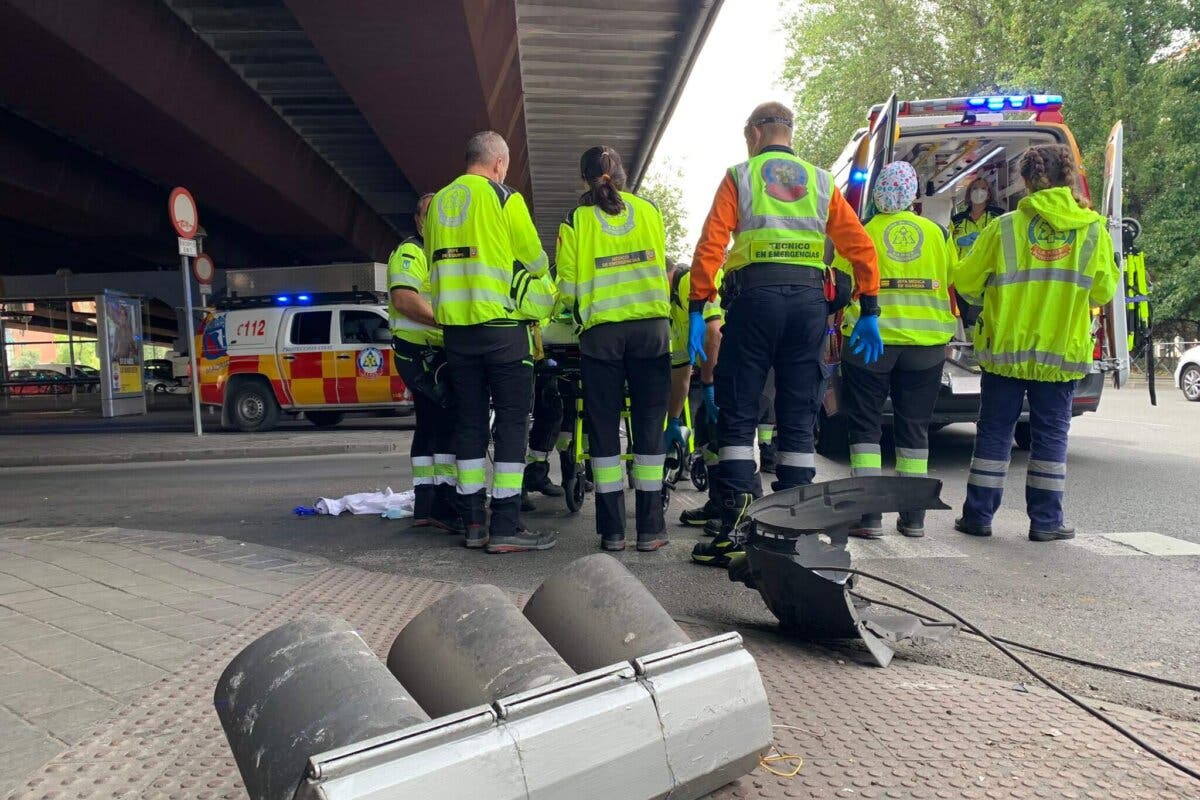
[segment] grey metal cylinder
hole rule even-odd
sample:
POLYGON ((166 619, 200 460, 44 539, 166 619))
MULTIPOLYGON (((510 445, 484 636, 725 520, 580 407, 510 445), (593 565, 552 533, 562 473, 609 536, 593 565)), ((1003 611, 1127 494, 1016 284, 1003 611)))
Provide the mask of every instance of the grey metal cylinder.
POLYGON ((395 639, 387 659, 388 668, 411 692, 422 706, 435 718, 574 676, 573 672, 502 590, 488 584, 460 588, 432 604, 411 620, 395 639))
POLYGON ((636 658, 690 642, 689 638, 641 581, 616 559, 606 554, 594 554, 576 560, 544 581, 525 606, 524 614, 571 667, 580 673, 636 658))
POLYGON ((311 615, 284 624, 251 643, 231 661, 216 684, 214 704, 251 800, 292 800, 304 775, 308 758, 314 755, 429 720, 428 716, 346 621, 333 616, 311 615))

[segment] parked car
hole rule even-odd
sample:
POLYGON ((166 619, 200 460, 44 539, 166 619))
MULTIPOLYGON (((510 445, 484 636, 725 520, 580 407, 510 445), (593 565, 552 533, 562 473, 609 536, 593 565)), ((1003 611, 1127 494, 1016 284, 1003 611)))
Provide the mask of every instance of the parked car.
POLYGON ((1200 402, 1200 345, 1185 351, 1181 357, 1175 372, 1175 384, 1182 392, 1187 400, 1194 402, 1200 402))
POLYGON ((162 359, 147 359, 143 365, 145 390, 160 394, 169 392, 183 385, 182 381, 173 375, 173 365, 170 360, 162 359))
POLYGON ((34 369, 52 372, 60 375, 64 378, 74 382, 80 392, 98 392, 100 387, 100 373, 97 368, 85 365, 73 365, 54 363, 50 364, 38 364, 34 369))
POLYGON ((9 371, 4 387, 4 391, 11 396, 28 396, 58 394, 67 394, 71 392, 72 385, 69 378, 61 373, 46 369, 32 368, 24 368, 9 371))

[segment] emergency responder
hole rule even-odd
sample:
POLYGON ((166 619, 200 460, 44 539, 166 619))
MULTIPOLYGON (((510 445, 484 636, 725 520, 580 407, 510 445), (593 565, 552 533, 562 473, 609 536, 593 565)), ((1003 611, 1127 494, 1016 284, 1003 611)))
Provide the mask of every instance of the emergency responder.
POLYGON ((996 219, 1006 212, 992 202, 992 187, 986 178, 980 176, 971 181, 967 191, 967 207, 961 212, 951 217, 951 236, 957 249, 957 254, 960 259, 968 252, 981 232, 996 219))
POLYGON ((1027 399, 1030 417, 1031 443, 1025 491, 1030 540, 1041 542, 1073 538, 1074 530, 1064 525, 1062 502, 1066 476, 1067 443, 1075 382, 1087 373, 1092 365, 1091 309, 1111 301, 1120 275, 1104 217, 1087 207, 1077 194, 1078 174, 1069 148, 1055 144, 1031 146, 1022 157, 1019 171, 1030 194, 1020 200, 1017 210, 1002 216, 984 231, 955 273, 956 290, 984 306, 974 341, 976 356, 983 371, 980 416, 962 516, 955 521, 955 529, 973 536, 991 536, 993 515, 1001 504, 1016 424, 1027 399))
POLYGON ((548 262, 522 195, 503 183, 509 164, 508 146, 499 134, 487 130, 472 137, 466 148, 466 173, 435 194, 425 226, 425 249, 431 265, 431 286, 435 320, 442 325, 452 386, 457 406, 456 445, 460 507, 468 525, 464 545, 496 554, 553 548, 558 535, 529 531, 521 526, 519 509, 526 448, 526 428, 532 398, 533 364, 529 322, 550 315, 554 299, 546 276, 548 262), (489 399, 495 414, 494 471, 489 528, 485 529, 486 455, 489 438, 489 399))
POLYGON ((410 449, 415 498, 413 527, 434 527, 461 535, 466 531, 457 510, 454 441, 455 416, 447 376, 439 372, 445 364, 442 330, 435 321, 430 300, 429 273, 422 232, 433 192, 419 198, 414 221, 417 233, 403 241, 388 259, 388 278, 393 354, 397 372, 413 392, 415 427, 410 449))
POLYGON ((774 375, 772 370, 768 375, 763 394, 760 398, 760 413, 757 428, 757 437, 759 452, 759 464, 761 472, 774 473, 776 464, 776 449, 774 441, 775 427, 774 402, 774 375))
POLYGON ((619 424, 628 385, 634 458, 632 472, 635 491, 637 550, 651 552, 667 544, 662 497, 665 423, 671 382, 669 344, 669 305, 664 228, 660 211, 651 203, 624 191, 626 175, 617 151, 600 145, 586 150, 580 160, 580 173, 587 190, 560 226, 556 258, 559 291, 564 304, 573 308, 582 329, 580 341, 585 420, 597 509, 597 525, 603 549, 617 551, 625 549, 624 477, 620 454, 619 424))
POLYGON ((772 366, 776 376, 776 490, 810 483, 815 475, 814 428, 823 376, 828 307, 824 288, 826 237, 852 265, 862 313, 852 335, 852 347, 871 364, 883 350, 877 323, 878 272, 874 247, 855 213, 833 183, 831 174, 797 157, 792 149, 793 114, 781 103, 765 103, 754 110, 743 128, 749 160, 731 168, 721 183, 703 229, 691 270, 689 352, 694 356, 703 354, 705 327, 702 308, 717 295, 713 277, 724 264, 722 292, 727 307, 720 357, 716 370, 715 403, 719 407, 720 481, 722 489, 721 530, 713 542, 696 545, 692 558, 699 563, 725 566, 733 553, 741 551, 741 537, 735 533, 750 502, 755 470, 754 449, 760 397, 772 366), (732 233, 733 245, 727 259, 725 252, 732 233))
MULTIPOLYGON (((845 345, 841 354, 842 386, 841 404, 847 420, 852 477, 881 475, 881 425, 885 401, 891 396, 894 419, 897 474, 918 478, 927 475, 929 425, 941 385, 945 346, 958 330, 949 291, 956 259, 955 248, 946 230, 910 210, 918 191, 918 176, 910 163, 901 160, 884 166, 872 192, 877 212, 864 226, 875 245, 879 266, 879 327, 886 353, 870 366, 845 345)), ((924 536, 924 510, 901 512, 896 528, 907 537, 924 536)), ((865 538, 882 537, 882 516, 865 515, 849 534, 865 538)), ((858 311, 851 305, 843 314, 843 331, 848 337, 858 320, 858 311)), ((839 256, 833 266, 848 272, 849 264, 839 256)))
POLYGON ((672 374, 668 424, 665 436, 668 450, 677 443, 686 455, 686 444, 682 428, 689 425, 696 444, 701 448, 710 481, 710 497, 702 508, 684 509, 679 520, 683 525, 702 527, 709 520, 719 518, 719 504, 712 497, 712 479, 717 469, 716 406, 706 407, 702 387, 713 385, 713 373, 717 360, 721 337, 720 328, 724 317, 718 299, 705 305, 703 313, 706 325, 705 338, 706 360, 689 359, 688 342, 690 279, 688 266, 676 264, 672 267, 669 277, 671 288, 670 322, 672 374), (683 419, 685 399, 690 397, 691 420, 683 419), (693 376, 693 364, 697 361, 698 375, 693 376))

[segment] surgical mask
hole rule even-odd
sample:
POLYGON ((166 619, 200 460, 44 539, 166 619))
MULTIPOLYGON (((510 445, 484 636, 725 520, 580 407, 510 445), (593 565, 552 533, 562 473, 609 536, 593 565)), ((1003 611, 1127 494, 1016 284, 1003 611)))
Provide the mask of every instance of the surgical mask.
POLYGON ((975 189, 970 192, 970 201, 974 204, 980 204, 985 202, 988 198, 988 192, 984 189, 975 189))

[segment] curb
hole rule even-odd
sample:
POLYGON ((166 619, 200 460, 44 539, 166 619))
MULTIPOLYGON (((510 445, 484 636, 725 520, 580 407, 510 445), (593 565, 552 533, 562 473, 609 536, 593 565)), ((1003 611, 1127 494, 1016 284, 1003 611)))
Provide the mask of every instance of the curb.
POLYGON ((359 444, 297 446, 248 446, 186 450, 181 449, 137 452, 132 453, 23 455, 0 457, 0 468, 151 463, 163 462, 238 459, 255 459, 309 455, 368 454, 385 454, 397 451, 395 443, 359 444))

